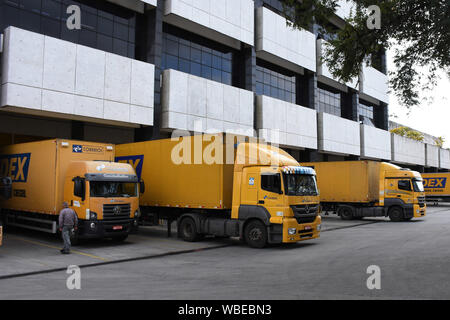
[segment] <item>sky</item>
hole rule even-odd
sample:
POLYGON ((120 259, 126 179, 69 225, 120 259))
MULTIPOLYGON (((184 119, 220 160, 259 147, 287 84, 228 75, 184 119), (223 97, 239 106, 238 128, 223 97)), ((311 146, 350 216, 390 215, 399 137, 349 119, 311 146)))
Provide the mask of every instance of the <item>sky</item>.
MULTIPOLYGON (((419 106, 411 108, 408 115, 408 109, 400 105, 395 96, 391 91, 389 105, 390 120, 397 122, 415 129, 438 137, 441 136, 445 138, 444 148, 450 148, 450 81, 444 72, 440 72, 441 78, 436 87, 425 96, 434 96, 433 102, 423 102, 419 106)), ((393 51, 388 51, 387 57, 388 69, 393 71, 395 67, 393 63, 393 51)))

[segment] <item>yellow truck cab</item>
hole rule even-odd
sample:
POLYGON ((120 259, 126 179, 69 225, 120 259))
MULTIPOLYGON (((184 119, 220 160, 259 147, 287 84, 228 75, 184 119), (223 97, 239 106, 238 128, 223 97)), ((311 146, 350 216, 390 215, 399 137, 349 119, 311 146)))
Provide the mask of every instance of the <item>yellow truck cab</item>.
POLYGON ((423 183, 423 179, 420 173, 391 164, 387 163, 381 163, 382 171, 384 174, 384 179, 380 176, 381 181, 380 182, 384 180, 384 205, 390 218, 394 221, 409 220, 413 218, 413 217, 418 218, 425 216, 426 212, 425 196, 423 183))
POLYGON ((170 222, 177 219, 179 236, 187 241, 195 241, 206 235, 240 237, 253 247, 262 248, 268 243, 292 243, 304 240, 318 238, 320 234, 321 219, 319 215, 319 200, 314 169, 301 167, 297 161, 281 149, 261 143, 253 142, 246 142, 245 138, 227 134, 204 135, 167 139, 120 145, 116 147, 116 161, 133 164, 139 177, 143 179, 149 188, 141 195, 140 202, 143 219, 148 222, 166 219, 170 222), (183 161, 174 160, 174 155, 182 154, 183 161), (214 154, 214 162, 207 159, 207 154, 214 154))
POLYGON ((104 237, 112 237, 117 240, 124 240, 132 228, 137 225, 137 218, 139 214, 139 194, 138 179, 133 168, 129 165, 102 161, 74 161, 68 166, 64 186, 64 199, 77 214, 80 220, 79 227, 79 234, 81 238, 104 237))
POLYGON ((404 221, 425 216, 426 208, 422 178, 420 173, 399 167, 389 163, 364 160, 360 161, 318 162, 301 164, 316 169, 321 203, 324 211, 337 213, 344 220, 366 217, 387 216, 393 221, 404 221))
MULTIPOLYGON (((315 172, 312 168, 301 167, 297 161, 284 151, 278 148, 264 144, 252 143, 240 143, 237 149, 236 162, 234 166, 232 219, 244 221, 252 217, 260 217, 270 229, 269 243, 275 242, 290 243, 319 237, 321 224, 319 200, 315 172), (265 158, 262 163, 260 158, 265 158)), ((251 230, 247 236, 244 232, 244 236, 251 237, 251 230)))
POLYGON ((54 139, 42 141, 11 145, 0 148, 0 175, 8 177, 12 180, 12 193, 10 199, 0 199, 1 213, 5 224, 51 233, 57 233, 59 228, 58 219, 64 200, 77 214, 80 223, 75 238, 112 238, 123 241, 137 222, 139 211, 139 191, 138 180, 132 165, 114 163, 115 151, 114 145, 72 140, 54 139))

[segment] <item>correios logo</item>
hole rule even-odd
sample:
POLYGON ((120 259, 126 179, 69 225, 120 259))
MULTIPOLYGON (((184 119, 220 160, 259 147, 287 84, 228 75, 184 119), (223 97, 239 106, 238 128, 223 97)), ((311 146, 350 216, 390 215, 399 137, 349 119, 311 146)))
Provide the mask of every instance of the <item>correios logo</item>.
POLYGON ((73 145, 73 152, 76 153, 82 153, 82 146, 80 145, 73 145))
POLYGON ((115 162, 124 163, 130 164, 135 170, 136 174, 137 175, 139 179, 141 179, 143 163, 144 159, 144 155, 135 155, 133 156, 127 156, 117 157, 115 158, 115 162))
POLYGON ((13 182, 26 182, 28 174, 31 155, 31 153, 25 153, 23 154, 18 154, 4 155, 0 156, 0 176, 10 177, 13 182))
POLYGON ((433 188, 445 188, 446 184, 447 178, 443 177, 435 177, 433 178, 424 178, 424 188, 430 189, 433 188))
POLYGON ((72 149, 73 153, 103 153, 104 151, 104 147, 100 146, 79 145, 77 145, 73 144, 72 149))

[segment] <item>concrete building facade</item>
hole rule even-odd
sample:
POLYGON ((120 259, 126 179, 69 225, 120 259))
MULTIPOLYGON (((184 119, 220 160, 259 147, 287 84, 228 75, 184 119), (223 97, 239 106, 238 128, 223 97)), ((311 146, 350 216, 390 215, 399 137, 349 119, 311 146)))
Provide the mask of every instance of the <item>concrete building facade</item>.
MULTIPOLYGON (((385 54, 378 57, 381 64, 365 67, 359 78, 344 84, 332 77, 327 66, 321 62, 327 37, 319 32, 316 25, 300 30, 287 27, 279 0, 105 0, 99 1, 77 0, 46 0, 42 1, 0 0, 1 64, 0 137, 1 144, 55 137, 118 143, 164 138, 176 130, 209 132, 224 131, 247 134, 278 143, 300 161, 368 159, 392 161, 407 166, 438 169, 450 169, 450 156, 446 150, 392 136, 388 131, 388 93, 385 54), (67 20, 75 14, 67 8, 80 7, 81 29, 69 29, 67 20)), ((335 16, 329 20, 337 28, 342 27, 352 3, 342 0, 335 16)))

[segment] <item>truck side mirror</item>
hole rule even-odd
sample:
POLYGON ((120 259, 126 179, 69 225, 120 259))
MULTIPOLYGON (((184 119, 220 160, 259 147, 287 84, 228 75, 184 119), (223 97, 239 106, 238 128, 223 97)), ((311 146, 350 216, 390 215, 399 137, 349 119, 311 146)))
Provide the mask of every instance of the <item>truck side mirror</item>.
POLYGON ((140 192, 141 194, 145 193, 145 183, 142 179, 139 184, 140 192))
POLYGON ((78 177, 77 177, 72 180, 74 183, 74 196, 79 197, 84 201, 85 199, 85 179, 78 177))

